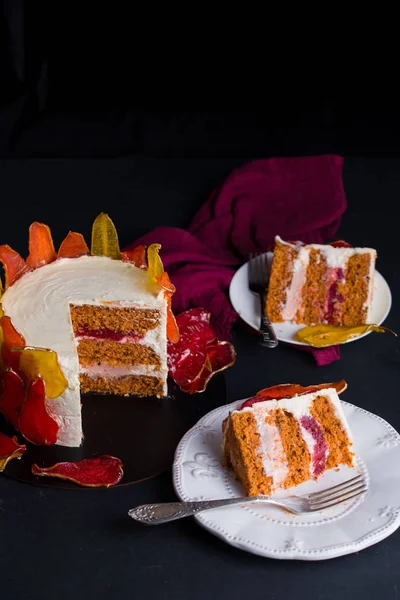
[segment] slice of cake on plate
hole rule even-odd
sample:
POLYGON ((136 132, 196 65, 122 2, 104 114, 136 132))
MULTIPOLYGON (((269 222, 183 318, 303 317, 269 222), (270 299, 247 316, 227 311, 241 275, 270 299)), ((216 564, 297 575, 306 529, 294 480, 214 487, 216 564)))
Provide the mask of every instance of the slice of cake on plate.
POLYGON ((245 402, 239 409, 232 412, 223 422, 223 448, 225 464, 233 469, 248 496, 269 495, 282 489, 287 489, 312 479, 316 479, 326 471, 342 465, 354 467, 354 453, 352 449, 352 438, 337 392, 345 389, 347 385, 343 381, 336 384, 324 384, 307 388, 288 384, 263 390, 255 397, 245 402))
MULTIPOLYGON (((2 348, 3 372, 13 370, 13 385, 18 390, 18 380, 29 389, 32 377, 43 378, 46 389, 45 408, 48 416, 56 422, 58 429, 56 443, 65 446, 79 446, 82 439, 81 406, 81 393, 92 392, 137 396, 152 396, 163 397, 167 396, 167 336, 174 343, 180 338, 171 309, 171 298, 174 288, 164 270, 158 254, 160 246, 155 244, 129 253, 120 253, 115 227, 107 215, 101 214, 94 222, 91 254, 80 234, 70 233, 56 255, 49 228, 41 223, 34 223, 30 230, 30 254, 26 262, 8 246, 0 246, 0 259, 4 262, 6 277, 6 289, 1 299, 3 344, 2 348), (21 363, 11 350, 13 345, 29 348, 46 349, 56 354, 56 361, 61 372, 57 379, 66 383, 59 388, 60 393, 50 393, 51 377, 44 352, 25 354, 25 358, 21 363)), ((7 383, 11 381, 8 372, 7 383)))
POLYGON ((267 300, 267 313, 272 322, 290 321, 294 323, 310 325, 323 324, 332 324, 348 326, 355 326, 369 323, 373 295, 376 252, 373 248, 353 248, 344 242, 335 242, 331 245, 292 243, 284 241, 277 235, 275 242, 267 300))

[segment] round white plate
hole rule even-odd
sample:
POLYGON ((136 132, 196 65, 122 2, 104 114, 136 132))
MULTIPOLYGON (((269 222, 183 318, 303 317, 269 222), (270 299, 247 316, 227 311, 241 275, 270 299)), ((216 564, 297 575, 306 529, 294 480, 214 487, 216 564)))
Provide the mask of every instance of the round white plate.
MULTIPOLYGON (((358 470, 363 472, 368 483, 368 491, 362 496, 321 512, 299 516, 289 514, 276 507, 261 504, 233 506, 206 511, 194 516, 201 525, 228 543, 243 550, 266 557, 285 559, 318 560, 331 558, 359 551, 384 539, 400 526, 400 435, 384 419, 343 401, 343 408, 353 434, 358 470)), ((220 407, 206 415, 183 438, 177 448, 173 468, 173 481, 176 493, 182 501, 215 499, 245 496, 242 487, 236 480, 232 471, 221 466, 222 422, 229 412, 238 408, 243 400, 220 407)), ((319 480, 305 483, 290 491, 298 495, 327 488, 354 475, 354 470, 346 468, 326 472, 319 480)))
MULTIPOLYGON (((259 330, 261 314, 259 297, 251 292, 248 287, 248 263, 244 263, 235 274, 232 279, 229 290, 230 299, 234 309, 246 323, 255 329, 259 330)), ((390 289, 386 281, 378 271, 375 271, 374 286, 374 290, 371 314, 371 323, 379 325, 385 320, 390 310, 392 301, 390 289)), ((289 322, 284 323, 274 323, 274 329, 278 339, 283 342, 300 345, 307 345, 294 339, 296 332, 304 326, 289 322)), ((366 333, 355 338, 349 339, 346 343, 357 340, 369 334, 366 333)), ((267 257, 270 262, 272 259, 272 253, 268 251, 267 257)))

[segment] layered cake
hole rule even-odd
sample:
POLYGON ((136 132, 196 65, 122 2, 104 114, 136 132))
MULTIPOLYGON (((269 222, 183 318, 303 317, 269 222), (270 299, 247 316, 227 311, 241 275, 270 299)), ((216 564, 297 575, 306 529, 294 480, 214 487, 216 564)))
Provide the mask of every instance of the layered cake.
POLYGON ((338 242, 328 245, 293 243, 284 241, 277 235, 275 242, 267 300, 267 314, 272 322, 290 321, 294 323, 310 325, 323 324, 331 324, 347 326, 355 326, 369 323, 373 295, 376 252, 373 248, 354 248, 343 242, 338 242))
MULTIPOLYGON (((13 369, 25 384, 29 384, 29 374, 33 372, 44 379, 46 391, 45 407, 48 415, 58 426, 56 443, 65 446, 79 446, 82 439, 81 406, 81 394, 92 392, 136 396, 152 396, 163 397, 167 395, 167 328, 175 341, 179 340, 170 306, 173 289, 158 257, 158 247, 151 248, 151 256, 147 253, 147 263, 138 266, 127 256, 115 251, 115 234, 106 215, 100 215, 100 220, 95 227, 100 228, 99 237, 111 228, 111 238, 114 242, 114 250, 110 251, 110 244, 104 241, 104 252, 116 257, 95 255, 85 252, 71 258, 58 257, 43 251, 43 247, 49 248, 49 237, 42 230, 39 248, 44 260, 36 266, 28 258, 23 269, 8 286, 1 299, 2 308, 7 318, 23 343, 16 344, 25 347, 25 360, 2 365, 6 371, 13 369), (65 378, 65 385, 60 387, 62 393, 56 397, 50 393, 51 374, 46 382, 46 365, 40 353, 26 353, 30 348, 47 349, 56 354, 59 370, 58 379, 65 378), (36 364, 38 357, 42 360, 43 369, 36 364)), ((5 247, 0 248, 4 257, 5 247)), ((25 262, 18 254, 18 261, 25 262)), ((2 355, 4 360, 4 341, 2 355)))
POLYGON ((247 496, 270 495, 281 489, 286 489, 312 479, 316 479, 327 470, 343 465, 354 467, 354 454, 352 450, 352 437, 335 386, 322 389, 318 385, 313 392, 301 393, 279 399, 265 398, 261 395, 247 402, 238 410, 231 412, 223 424, 223 449, 226 466, 231 467, 242 484, 247 496))

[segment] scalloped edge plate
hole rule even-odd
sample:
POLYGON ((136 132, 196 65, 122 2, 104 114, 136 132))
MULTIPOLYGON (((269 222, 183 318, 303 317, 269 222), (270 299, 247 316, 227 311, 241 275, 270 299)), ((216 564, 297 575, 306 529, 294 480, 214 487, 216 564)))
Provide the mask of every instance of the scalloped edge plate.
MULTIPOLYGON (((229 292, 230 300, 234 309, 249 326, 258 331, 260 322, 261 314, 259 298, 249 290, 248 285, 248 261, 237 270, 230 283, 229 292)), ((391 291, 386 281, 380 273, 375 270, 374 290, 371 314, 371 323, 381 325, 385 320, 390 312, 392 301, 391 291)), ((304 326, 288 322, 284 323, 274 323, 274 329, 279 341, 299 345, 308 345, 295 339, 296 332, 304 326)), ((372 332, 368 332, 357 337, 351 339, 342 343, 348 343, 361 339, 372 332)), ((272 260, 273 252, 266 253, 269 263, 272 260)))
MULTIPOLYGON (((206 529, 232 546, 261 556, 280 559, 323 560, 357 552, 382 540, 392 534, 400 525, 400 436, 394 428, 383 419, 363 409, 342 401, 343 408, 353 434, 358 470, 362 471, 368 483, 368 492, 358 498, 316 514, 297 516, 289 514, 276 507, 258 504, 229 507, 204 512, 193 517, 206 529)), ((222 422, 229 412, 238 408, 243 400, 213 410, 201 419, 182 439, 177 448, 173 466, 173 484, 178 497, 183 501, 241 496, 244 492, 231 471, 221 466, 222 422)), ((299 494, 326 488, 348 478, 352 469, 342 469, 327 471, 317 482, 308 482, 292 490, 299 494)))

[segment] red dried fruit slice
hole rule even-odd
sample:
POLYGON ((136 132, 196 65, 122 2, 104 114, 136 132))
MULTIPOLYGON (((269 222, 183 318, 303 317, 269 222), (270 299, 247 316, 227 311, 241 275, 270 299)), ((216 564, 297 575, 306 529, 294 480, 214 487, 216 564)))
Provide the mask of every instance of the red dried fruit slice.
POLYGON ((12 350, 17 347, 21 348, 25 346, 25 339, 15 328, 9 316, 3 316, 0 320, 0 324, 3 334, 3 343, 1 349, 1 356, 3 369, 12 368, 16 373, 20 373, 19 364, 21 351, 12 350))
POLYGON ((25 397, 25 386, 19 375, 10 369, 7 369, 3 374, 2 379, 3 389, 0 404, 0 411, 8 422, 17 430, 19 426, 19 416, 25 397))
POLYGON ((99 457, 85 459, 75 462, 65 462, 59 463, 47 468, 40 468, 36 463, 32 467, 32 473, 39 476, 46 476, 59 478, 71 481, 81 486, 88 487, 108 487, 113 486, 120 482, 123 477, 123 464, 121 460, 112 456, 101 456, 99 457))
POLYGON ((35 269, 50 263, 57 259, 52 238, 50 229, 46 224, 35 222, 31 224, 29 231, 29 255, 26 262, 31 269, 35 269))
POLYGON ((181 389, 189 394, 204 391, 210 379, 215 373, 232 365, 236 356, 233 346, 228 342, 219 342, 209 323, 210 319, 210 313, 203 309, 192 309, 178 315, 176 319, 180 334, 180 339, 176 344, 168 343, 168 365, 170 375, 181 389))
POLYGON ((5 287, 6 289, 15 283, 19 278, 30 270, 24 259, 8 245, 0 245, 0 260, 3 264, 5 275, 5 287))
POLYGON ((12 438, 0 432, 0 472, 4 471, 5 468, 9 461, 15 458, 20 458, 26 450, 26 446, 18 444, 17 438, 14 435, 12 438))
POLYGON ((307 386, 302 386, 299 384, 281 384, 260 390, 255 397, 248 399, 241 405, 240 410, 246 407, 252 406, 253 404, 270 400, 277 400, 290 398, 296 395, 301 395, 309 393, 314 393, 324 389, 334 388, 338 394, 339 394, 346 390, 348 384, 343 380, 338 381, 340 382, 322 384, 307 386))
POLYGON ((211 378, 217 373, 233 365, 236 358, 236 353, 232 344, 226 341, 210 343, 207 347, 207 356, 202 369, 197 377, 187 386, 182 386, 182 391, 190 394, 204 392, 211 378))
POLYGON ((329 245, 336 248, 352 248, 351 244, 350 244, 343 240, 336 240, 338 241, 331 242, 329 245))
POLYGON ((209 324, 210 314, 203 309, 192 309, 178 315, 176 319, 180 334, 180 339, 176 344, 168 343, 168 365, 170 374, 179 387, 190 384, 199 374, 205 363, 207 352, 207 344, 215 340, 215 335, 209 324))
POLYGON ((61 244, 58 251, 57 258, 76 258, 85 255, 89 255, 90 253, 89 249, 82 234, 75 232, 70 231, 65 238, 61 244))
POLYGON ((121 252, 122 260, 125 262, 129 262, 133 264, 137 267, 141 269, 147 269, 146 246, 140 245, 132 249, 121 252))
POLYGON ((25 400, 19 415, 19 429, 23 436, 29 441, 37 445, 51 445, 56 443, 58 431, 58 424, 47 412, 45 404, 45 388, 43 379, 39 378, 28 384, 26 392, 25 400))

